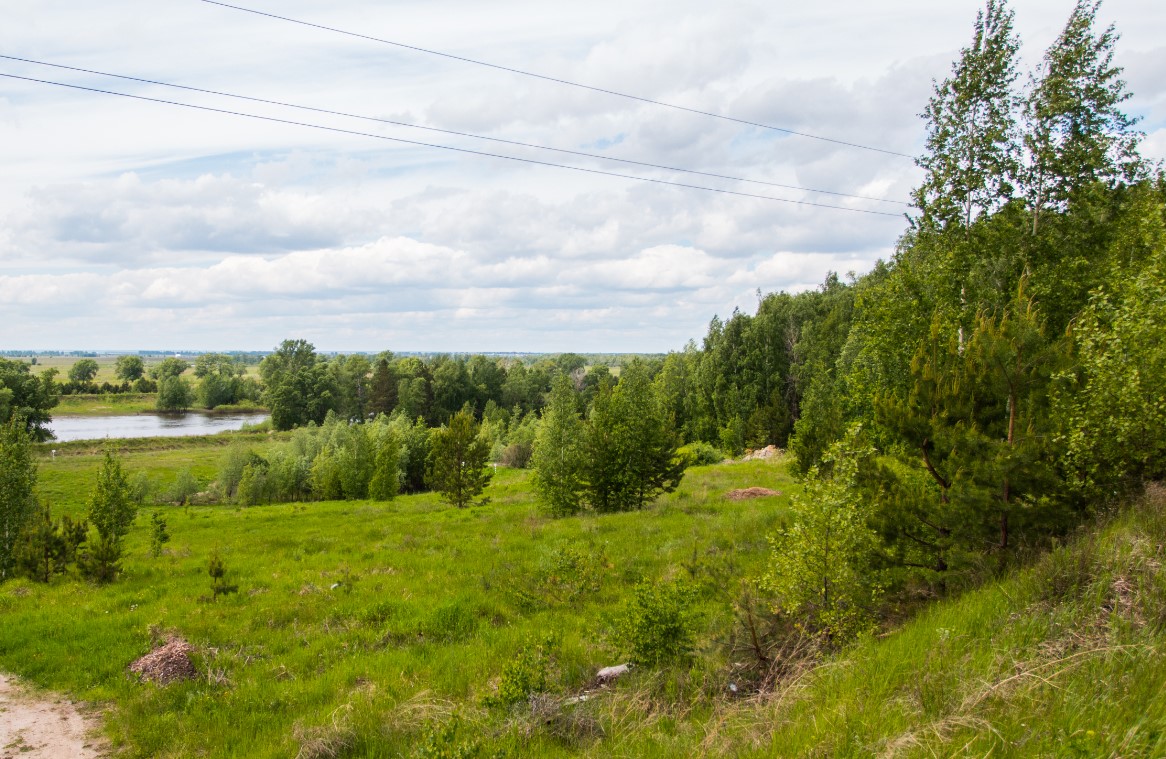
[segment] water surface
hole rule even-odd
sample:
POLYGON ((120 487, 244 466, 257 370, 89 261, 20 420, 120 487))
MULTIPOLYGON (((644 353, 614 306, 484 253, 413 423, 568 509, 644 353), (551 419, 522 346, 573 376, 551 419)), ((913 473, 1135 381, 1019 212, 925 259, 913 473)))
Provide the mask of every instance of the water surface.
POLYGON ((261 413, 211 415, 197 412, 188 412, 184 414, 142 414, 98 417, 55 417, 49 426, 59 442, 111 438, 172 437, 205 435, 240 429, 244 423, 255 424, 267 419, 269 415, 261 413))

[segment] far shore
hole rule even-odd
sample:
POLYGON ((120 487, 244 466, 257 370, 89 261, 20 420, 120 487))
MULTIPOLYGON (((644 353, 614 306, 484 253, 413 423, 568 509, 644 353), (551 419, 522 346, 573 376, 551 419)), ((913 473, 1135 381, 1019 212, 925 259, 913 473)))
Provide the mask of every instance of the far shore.
POLYGON ((58 405, 48 411, 54 417, 85 417, 108 416, 157 415, 179 415, 187 413, 197 413, 207 415, 249 414, 270 413, 267 408, 256 405, 237 405, 221 406, 214 409, 191 408, 183 411, 161 411, 156 408, 157 395, 153 393, 127 393, 123 394, 89 394, 60 396, 58 405))

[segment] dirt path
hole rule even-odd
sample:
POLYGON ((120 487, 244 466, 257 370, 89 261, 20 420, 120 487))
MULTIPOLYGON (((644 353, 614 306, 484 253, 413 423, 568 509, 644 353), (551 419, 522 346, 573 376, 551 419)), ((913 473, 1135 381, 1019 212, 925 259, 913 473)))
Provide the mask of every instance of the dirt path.
POLYGON ((99 720, 92 714, 82 715, 75 703, 63 697, 38 695, 21 686, 15 678, 0 674, 0 759, 95 759, 104 755, 102 742, 96 735, 99 720))

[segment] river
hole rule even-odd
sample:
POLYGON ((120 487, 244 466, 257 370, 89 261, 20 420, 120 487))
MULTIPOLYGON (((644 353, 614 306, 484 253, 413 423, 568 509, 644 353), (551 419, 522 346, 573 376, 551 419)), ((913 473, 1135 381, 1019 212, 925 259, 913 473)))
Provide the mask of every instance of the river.
POLYGON ((190 412, 183 414, 145 414, 91 417, 56 416, 49 426, 59 442, 108 438, 172 437, 205 435, 240 429, 245 423, 256 424, 268 419, 268 415, 260 413, 214 415, 195 412, 190 412))

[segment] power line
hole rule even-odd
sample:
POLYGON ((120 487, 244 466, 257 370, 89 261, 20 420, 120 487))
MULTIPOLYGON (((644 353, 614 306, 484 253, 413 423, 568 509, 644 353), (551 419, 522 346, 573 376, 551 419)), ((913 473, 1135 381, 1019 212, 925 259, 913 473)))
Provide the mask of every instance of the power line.
POLYGON ((0 72, 2 77, 149 102, 253 119, 393 142, 538 165, 650 183, 784 203, 872 215, 899 217, 901 214, 831 205, 776 197, 619 173, 488 152, 412 140, 280 118, 143 96, 5 73, 0 72))
POLYGON ((255 97, 88 69, 0 54, 0 58, 43 66, 201 93, 325 114, 357 119, 511 145, 616 162, 625 164, 685 173, 715 178, 856 199, 901 205, 911 207, 910 203, 901 201, 805 187, 670 166, 586 152, 553 147, 415 124, 388 119, 255 97))
POLYGON ((300 25, 450 59, 605 94, 663 107, 787 134, 914 160, 914 156, 896 151, 861 144, 733 117, 594 86, 510 67, 345 30, 214 0, 200 0, 202 2, 300 25))

